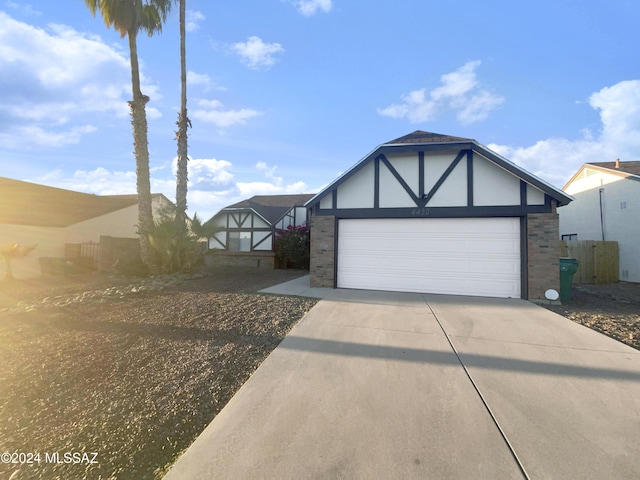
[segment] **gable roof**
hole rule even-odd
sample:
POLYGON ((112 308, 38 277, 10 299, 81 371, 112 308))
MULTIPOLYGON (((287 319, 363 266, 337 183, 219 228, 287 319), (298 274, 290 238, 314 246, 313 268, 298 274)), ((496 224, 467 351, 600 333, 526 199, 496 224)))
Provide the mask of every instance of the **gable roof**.
POLYGON ((584 165, 587 165, 604 168, 612 170, 616 173, 630 174, 640 176, 640 161, 622 161, 618 162, 593 162, 584 165))
POLYGON ((587 168, 593 170, 626 178, 631 180, 640 181, 640 161, 617 161, 613 162, 593 162, 583 164, 578 170, 564 186, 563 190, 565 189, 578 178, 580 177, 582 172, 587 168))
POLYGON ((433 143, 468 142, 474 142, 474 140, 466 138, 446 135, 418 130, 391 141, 385 143, 385 145, 403 144, 418 143, 422 144, 433 143))
POLYGON ((417 130, 409 134, 381 145, 357 163, 350 169, 331 183, 306 203, 307 208, 317 204, 326 193, 334 189, 379 155, 389 153, 414 152, 422 149, 426 150, 469 149, 481 155, 493 163, 514 175, 529 184, 539 189, 558 202, 558 206, 566 205, 572 201, 573 197, 536 176, 532 174, 483 145, 472 139, 417 130))
POLYGON ((275 223, 292 208, 297 206, 301 207, 315 195, 313 194, 294 194, 292 195, 257 195, 228 206, 222 209, 219 213, 231 210, 250 209, 256 212, 271 224, 275 223))
POLYGON ((49 227, 64 227, 138 204, 137 195, 115 195, 101 196, 52 187, 8 178, 0 177, 0 224, 10 224, 49 227))

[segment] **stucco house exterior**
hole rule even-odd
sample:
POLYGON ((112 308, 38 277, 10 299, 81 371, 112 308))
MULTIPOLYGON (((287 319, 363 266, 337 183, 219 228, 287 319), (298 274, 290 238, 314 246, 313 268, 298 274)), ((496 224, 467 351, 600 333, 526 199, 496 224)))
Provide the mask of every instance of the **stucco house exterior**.
POLYGON ((274 238, 278 230, 285 230, 290 226, 299 226, 308 224, 308 211, 304 204, 313 197, 313 194, 297 194, 293 195, 257 195, 225 207, 212 217, 211 222, 220 229, 209 241, 208 246, 212 254, 207 257, 208 264, 223 265, 233 265, 256 266, 263 268, 274 268, 274 238))
POLYGON ((612 162, 585 163, 562 189, 567 193, 576 198, 571 204, 559 210, 561 238, 567 240, 604 240, 617 241, 619 249, 619 277, 621 281, 640 282, 640 161, 618 161, 612 162))
MULTIPOLYGON (((18 278, 38 277, 41 273, 39 258, 46 257, 65 257, 65 244, 99 243, 101 236, 108 236, 126 238, 137 238, 136 226, 138 222, 137 195, 109 195, 101 196, 41 185, 8 178, 0 177, 0 245, 15 243, 27 245, 37 244, 37 248, 27 257, 12 263, 13 274, 18 278)), ((161 194, 153 194, 152 201, 154 213, 171 202, 161 194)))
POLYGON ((307 202, 311 217, 311 285, 317 287, 349 288, 535 299, 544 299, 546 289, 559 289, 559 241, 557 208, 572 201, 568 194, 538 178, 474 140, 422 131, 417 131, 381 145, 307 202))

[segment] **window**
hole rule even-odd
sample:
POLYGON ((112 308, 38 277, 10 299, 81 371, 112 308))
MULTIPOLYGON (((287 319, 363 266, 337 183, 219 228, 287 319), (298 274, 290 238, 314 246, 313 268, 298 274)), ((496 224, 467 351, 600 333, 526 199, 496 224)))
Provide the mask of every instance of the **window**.
POLYGON ((575 233, 571 233, 573 234, 563 234, 561 237, 562 240, 577 240, 578 235, 575 233))
POLYGON ((251 249, 251 231, 236 231, 234 232, 228 232, 228 239, 227 248, 229 251, 244 252, 249 252, 251 249))
POLYGON ((620 203, 620 209, 626 209, 627 207, 627 202, 625 201, 621 202, 620 203))

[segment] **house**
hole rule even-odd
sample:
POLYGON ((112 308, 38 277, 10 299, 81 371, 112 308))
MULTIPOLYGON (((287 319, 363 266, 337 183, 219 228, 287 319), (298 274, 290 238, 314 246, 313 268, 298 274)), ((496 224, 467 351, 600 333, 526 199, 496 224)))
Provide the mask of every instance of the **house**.
POLYGON ((560 210, 560 230, 561 238, 567 240, 609 240, 618 242, 619 254, 619 277, 621 281, 640 282, 640 161, 630 161, 622 162, 618 160, 614 162, 585 163, 562 189, 567 193, 575 197, 575 201, 560 210))
POLYGON ((297 194, 295 195, 257 195, 224 208, 209 220, 220 229, 209 241, 209 248, 214 255, 207 255, 207 264, 212 265, 233 265, 256 266, 264 268, 274 268, 274 240, 277 230, 285 230, 290 226, 300 226, 308 223, 308 212, 304 204, 313 197, 313 194, 297 194))
MULTIPOLYGON (((65 258, 65 245, 70 244, 99 244, 101 236, 129 238, 137 238, 138 209, 137 204, 137 195, 109 195, 101 196, 41 185, 8 178, 0 177, 0 245, 15 243, 27 245, 37 244, 37 248, 27 257, 12 263, 14 275, 19 278, 37 277, 41 272, 39 259, 45 257, 65 258)), ((172 203, 161 194, 153 194, 152 199, 153 211, 172 203)))
POLYGON ((557 207, 568 204, 573 198, 472 139, 418 131, 381 145, 306 203, 311 215, 311 286, 348 288, 532 299, 544 299, 546 289, 559 289, 559 244, 557 207))

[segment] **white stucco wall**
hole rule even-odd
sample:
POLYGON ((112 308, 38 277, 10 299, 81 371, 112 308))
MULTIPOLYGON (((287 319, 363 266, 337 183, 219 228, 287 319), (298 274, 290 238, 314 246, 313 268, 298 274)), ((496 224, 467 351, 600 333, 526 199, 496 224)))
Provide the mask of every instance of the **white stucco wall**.
POLYGON ((373 208, 374 202, 374 166, 372 161, 337 188, 337 208, 373 208))
MULTIPOLYGON (((379 206, 382 208, 400 208, 404 207, 408 208, 415 207, 415 203, 409 194, 387 167, 387 166, 381 163, 379 171, 379 206)), ((414 183, 418 181, 417 175, 410 177, 405 177, 403 174, 402 178, 409 183, 414 183)), ((409 184, 416 195, 418 191, 417 184, 415 187, 409 184)))
MULTIPOLYGON (((459 206, 457 207, 467 206, 468 202, 467 183, 467 163, 465 157, 460 161, 437 191, 429 202, 429 206, 434 207, 438 207, 459 206)), ((432 163, 430 157, 425 166, 425 176, 428 176, 425 180, 425 192, 428 193, 435 183, 433 178, 429 178, 429 171, 426 167, 432 163)), ((448 163, 440 175, 444 172, 455 158, 455 157, 448 158, 448 163)), ((436 181, 440 178, 439 176, 434 180, 436 181)))
POLYGON ((511 205, 520 205, 520 179, 511 173, 497 166, 480 155, 474 153, 473 164, 473 179, 474 201, 474 206, 511 205))
POLYGON ((577 240, 603 240, 604 229, 604 240, 618 241, 620 258, 620 281, 640 282, 640 182, 601 172, 591 171, 590 175, 575 180, 564 190, 576 199, 568 205, 558 209, 561 235, 577 234, 577 240), (602 215, 604 228, 601 227, 600 214, 600 198, 602 194, 602 215))
MULTIPOLYGON (((14 275, 18 278, 31 278, 39 276, 41 272, 39 261, 39 257, 64 257, 66 243, 82 243, 91 242, 98 243, 102 235, 117 237, 137 238, 138 208, 136 204, 132 206, 78 223, 67 227, 44 227, 17 225, 3 225, 0 229, 0 245, 15 243, 30 245, 37 244, 36 249, 30 253, 28 257, 11 262, 14 275)), ((152 203, 153 213, 157 214, 157 210, 168 203, 163 197, 155 197, 152 203)), ((0 279, 5 274, 1 269, 5 266, 0 264, 0 279)))

